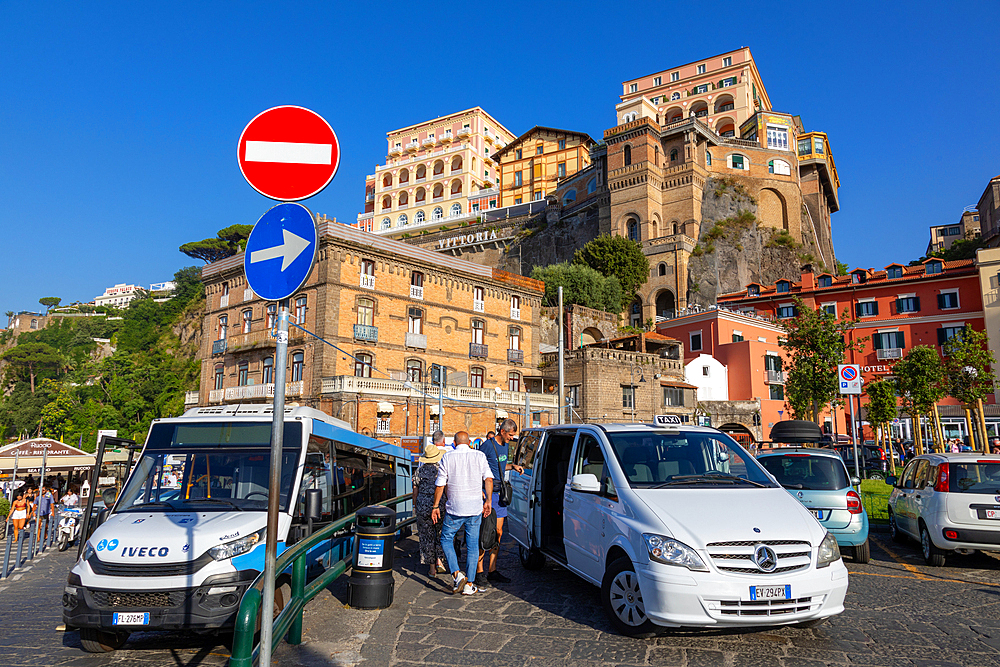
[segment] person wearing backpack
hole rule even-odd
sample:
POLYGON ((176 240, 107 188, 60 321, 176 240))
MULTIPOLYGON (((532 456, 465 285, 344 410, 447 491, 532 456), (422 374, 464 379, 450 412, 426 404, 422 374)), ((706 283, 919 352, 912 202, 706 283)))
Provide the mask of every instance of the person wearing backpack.
POLYGON ((492 507, 496 515, 497 546, 487 552, 481 551, 477 568, 475 583, 479 588, 486 588, 491 583, 509 583, 510 579, 497 570, 497 560, 500 542, 502 538, 504 521, 507 514, 506 504, 500 505, 500 491, 504 482, 504 472, 514 469, 523 474, 523 468, 509 461, 509 443, 516 435, 517 423, 508 417, 501 424, 496 436, 487 439, 479 446, 479 450, 486 456, 493 476, 492 493, 492 507))

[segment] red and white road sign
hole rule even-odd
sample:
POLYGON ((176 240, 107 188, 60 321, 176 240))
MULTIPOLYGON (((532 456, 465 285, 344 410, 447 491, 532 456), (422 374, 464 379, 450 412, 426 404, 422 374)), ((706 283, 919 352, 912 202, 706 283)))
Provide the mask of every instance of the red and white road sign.
POLYGON ((264 196, 281 201, 299 201, 315 195, 324 189, 335 175, 339 165, 340 151, 337 136, 326 120, 311 110, 296 106, 287 105, 270 108, 256 116, 246 127, 239 138, 238 159, 241 171, 250 185, 264 196))

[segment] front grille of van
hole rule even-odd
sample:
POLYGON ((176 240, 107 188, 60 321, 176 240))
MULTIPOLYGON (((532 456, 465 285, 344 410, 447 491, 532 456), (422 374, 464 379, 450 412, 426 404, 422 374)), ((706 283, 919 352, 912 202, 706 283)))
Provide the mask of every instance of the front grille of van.
POLYGON ((807 569, 811 563, 812 548, 808 542, 796 540, 762 540, 760 541, 732 541, 711 543, 707 545, 707 550, 714 566, 721 572, 750 575, 770 575, 786 573, 807 569), (757 546, 762 544, 771 547, 774 551, 777 558, 777 568, 771 572, 762 572, 753 561, 753 555, 757 546))
POLYGON ((96 554, 92 554, 87 561, 95 574, 107 576, 134 577, 188 576, 195 573, 213 561, 212 557, 207 552, 200 557, 192 561, 164 564, 114 563, 104 562, 97 558, 96 554))
POLYGON ((174 591, 170 592, 156 591, 128 592, 91 590, 95 606, 99 608, 162 608, 179 606, 185 601, 185 591, 174 591))

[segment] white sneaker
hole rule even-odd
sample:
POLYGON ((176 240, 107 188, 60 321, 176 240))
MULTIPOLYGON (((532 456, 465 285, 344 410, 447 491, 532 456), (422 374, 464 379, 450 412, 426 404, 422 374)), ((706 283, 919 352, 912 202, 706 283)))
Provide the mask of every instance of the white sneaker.
POLYGON ((472 595, 478 592, 478 589, 476 585, 467 582, 462 590, 462 595, 472 595))
POLYGON ((453 594, 461 592, 464 592, 464 587, 468 586, 467 582, 467 578, 464 574, 460 573, 454 577, 454 581, 452 593, 453 594))

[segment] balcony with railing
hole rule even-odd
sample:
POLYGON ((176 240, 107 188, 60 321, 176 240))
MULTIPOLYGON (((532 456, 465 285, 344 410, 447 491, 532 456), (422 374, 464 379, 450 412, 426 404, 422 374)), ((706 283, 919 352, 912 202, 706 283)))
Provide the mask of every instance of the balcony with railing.
POLYGON ((508 363, 517 364, 524 364, 524 351, 515 349, 507 349, 507 357, 508 363))
POLYGON ((467 136, 471 133, 471 129, 467 127, 462 127, 464 128, 459 129, 456 136, 460 137, 467 136))
POLYGON ((357 324, 353 324, 353 335, 355 340, 365 341, 374 343, 378 343, 378 327, 369 325, 357 324))
POLYGON ((413 141, 407 143, 405 147, 407 151, 416 151, 418 150, 420 145, 419 142, 413 141))
POLYGON ((426 334, 421 334, 410 332, 405 333, 405 347, 412 348, 427 350, 427 338, 426 334))
POLYGON ((228 307, 229 303, 229 294, 227 293, 223 294, 220 298, 220 308, 223 308, 228 307))
POLYGON ((390 419, 377 418, 376 423, 376 429, 375 431, 376 435, 388 435, 390 432, 390 419))
POLYGON ((484 300, 473 300, 473 311, 482 313, 485 312, 485 304, 484 300))
POLYGON ((412 299, 423 300, 423 296, 424 290, 423 286, 411 285, 410 288, 410 298, 412 299))
POLYGON ((785 384, 785 376, 784 371, 778 370, 766 369, 767 382, 770 384, 785 384))
POLYGON ((511 307, 510 311, 510 315, 511 319, 520 320, 520 307, 511 307))
POLYGON ((451 142, 453 138, 451 131, 445 131, 439 140, 441 143, 451 142))
POLYGON ((876 350, 878 360, 896 360, 902 358, 902 348, 885 348, 876 350))
POLYGON ((463 194, 460 190, 459 192, 454 192, 450 193, 449 198, 450 199, 455 199, 460 198, 464 195, 463 194))
POLYGON ((209 391, 209 403, 221 403, 224 398, 224 389, 214 389, 209 391))
POLYGON ((422 141, 422 145, 426 147, 427 146, 432 146, 435 142, 435 137, 432 135, 427 137, 422 141))
POLYGON ((375 279, 374 275, 368 274, 360 274, 360 287, 368 289, 375 289, 375 279))
POLYGON ((215 355, 224 354, 227 349, 227 339, 223 338, 213 342, 212 349, 212 354, 215 355))
MULTIPOLYGON (((376 378, 364 378, 353 376, 337 376, 322 379, 321 390, 322 394, 349 393, 404 398, 408 397, 417 400, 423 400, 425 392, 429 402, 436 401, 439 389, 435 384, 376 378)), ((445 387, 444 398, 491 405, 514 406, 523 406, 525 402, 525 393, 521 392, 482 388, 449 385, 445 387)), ((556 394, 542 394, 530 393, 532 409, 558 408, 558 398, 556 394)))
MULTIPOLYGON (((230 401, 260 399, 266 399, 273 398, 275 389, 275 383, 259 384, 224 388, 224 390, 213 390, 212 394, 219 392, 223 396, 213 401, 210 395, 210 402, 220 402, 223 400, 230 401)), ((303 389, 303 381, 298 381, 285 383, 285 392, 286 396, 301 396, 303 389)))
POLYGON ((473 343, 469 343, 469 358, 488 358, 488 344, 473 343))
POLYGON ((437 195, 432 197, 431 201, 434 202, 440 202, 444 199, 443 195, 437 195))
POLYGON ((195 405, 199 403, 200 395, 200 391, 186 391, 185 394, 185 406, 191 405, 195 405))

